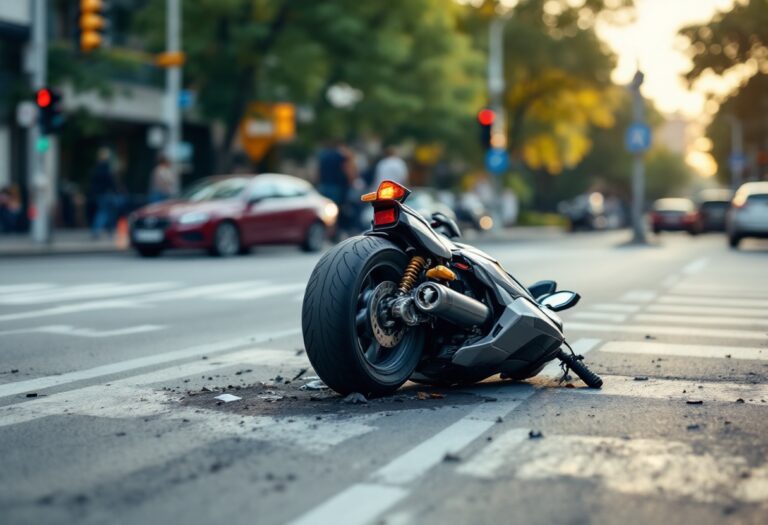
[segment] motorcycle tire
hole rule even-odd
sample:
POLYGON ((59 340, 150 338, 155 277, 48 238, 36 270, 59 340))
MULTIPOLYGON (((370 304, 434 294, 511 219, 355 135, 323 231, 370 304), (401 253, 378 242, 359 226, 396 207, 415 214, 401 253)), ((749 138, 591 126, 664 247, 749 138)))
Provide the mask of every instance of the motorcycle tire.
POLYGON ((302 310, 302 329, 307 356, 318 375, 328 387, 343 395, 356 392, 369 396, 380 396, 394 392, 411 376, 421 357, 424 341, 424 331, 419 327, 404 327, 398 343, 389 348, 382 345, 370 334, 369 308, 376 288, 383 283, 398 283, 409 260, 404 252, 386 239, 369 236, 357 236, 348 239, 325 253, 313 271, 305 292, 302 310))

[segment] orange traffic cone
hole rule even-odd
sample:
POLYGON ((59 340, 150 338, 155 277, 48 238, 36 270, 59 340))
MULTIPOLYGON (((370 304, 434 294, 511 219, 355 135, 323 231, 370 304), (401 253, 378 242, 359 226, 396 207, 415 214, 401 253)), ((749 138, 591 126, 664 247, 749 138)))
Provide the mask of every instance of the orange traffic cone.
POLYGON ((124 250, 128 249, 129 245, 129 231, 128 222, 125 217, 120 217, 117 222, 115 236, 115 244, 116 248, 120 250, 124 250))

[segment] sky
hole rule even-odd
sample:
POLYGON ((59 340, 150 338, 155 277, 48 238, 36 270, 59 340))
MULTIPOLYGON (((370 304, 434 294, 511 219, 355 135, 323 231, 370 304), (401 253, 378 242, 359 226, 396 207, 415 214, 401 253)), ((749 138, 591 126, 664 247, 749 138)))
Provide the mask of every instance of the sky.
POLYGON ((690 118, 696 118, 716 110, 716 106, 706 106, 705 93, 709 91, 722 95, 731 91, 738 83, 741 77, 737 73, 724 79, 712 75, 702 80, 690 92, 682 76, 690 67, 691 63, 685 52, 685 40, 677 36, 678 30, 686 25, 707 22, 718 11, 727 11, 733 6, 733 0, 636 0, 636 20, 631 24, 615 26, 602 22, 598 23, 597 30, 600 37, 610 45, 617 54, 619 60, 612 79, 619 84, 627 84, 634 74, 638 61, 645 75, 645 83, 641 91, 654 101, 658 109, 667 114, 680 113, 690 118))

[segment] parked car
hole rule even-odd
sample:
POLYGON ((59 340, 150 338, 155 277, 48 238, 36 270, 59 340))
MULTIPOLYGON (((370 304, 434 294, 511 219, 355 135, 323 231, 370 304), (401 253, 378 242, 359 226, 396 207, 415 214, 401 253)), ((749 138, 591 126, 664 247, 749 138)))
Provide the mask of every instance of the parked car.
POLYGON ((651 216, 651 220, 653 232, 657 234, 663 231, 686 231, 692 234, 697 234, 695 227, 697 216, 695 205, 690 199, 684 198, 663 198, 655 201, 652 208, 651 216))
POLYGON ((335 226, 338 210, 335 204, 318 193, 308 182, 292 176, 275 174, 216 176, 203 179, 183 192, 179 199, 152 204, 139 209, 130 216, 130 237, 133 248, 143 257, 156 256, 166 249, 180 248, 191 249, 206 249, 213 255, 232 256, 258 244, 297 244, 307 251, 319 251, 335 226))
POLYGON ((459 224, 462 229, 473 229, 481 232, 489 230, 493 227, 494 222, 490 212, 477 194, 468 192, 461 195, 454 206, 454 210, 459 224))
POLYGON ((697 212, 696 220, 693 227, 696 233, 703 233, 715 231, 721 232, 726 230, 726 217, 733 195, 732 191, 725 189, 712 189, 708 190, 704 190, 698 195, 697 202, 697 212))
POLYGON ((582 193, 569 200, 560 202, 557 207, 559 213, 568 218, 571 231, 588 230, 603 230, 607 228, 609 223, 605 213, 605 199, 602 193, 598 192, 582 193))
POLYGON ((768 182, 750 182, 742 185, 735 194, 728 212, 726 222, 726 227, 730 247, 737 248, 741 240, 748 237, 768 238, 768 182))

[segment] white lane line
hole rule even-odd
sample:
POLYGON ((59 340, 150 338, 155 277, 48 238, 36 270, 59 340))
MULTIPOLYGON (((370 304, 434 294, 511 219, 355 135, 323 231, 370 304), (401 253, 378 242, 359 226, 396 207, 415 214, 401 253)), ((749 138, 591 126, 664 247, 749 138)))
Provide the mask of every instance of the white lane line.
POLYGON ((686 281, 679 284, 676 288, 705 292, 712 292, 713 294, 730 293, 737 295, 741 293, 758 293, 768 295, 768 287, 756 284, 753 286, 738 286, 717 284, 709 282, 696 282, 686 281))
POLYGON ((607 376, 603 375, 603 387, 599 390, 585 388, 570 388, 552 387, 547 390, 562 395, 572 392, 581 395, 615 396, 651 399, 662 399, 684 401, 694 400, 706 403, 735 403, 740 398, 747 404, 768 406, 768 385, 761 384, 727 383, 684 380, 671 380, 651 378, 643 381, 636 381, 633 377, 623 376, 607 376))
POLYGON ((112 309, 126 309, 130 308, 134 309, 147 308, 147 305, 142 305, 132 300, 109 300, 105 301, 92 301, 67 305, 63 305, 44 309, 0 315, 0 322, 21 320, 83 312, 88 311, 112 309))
POLYGON ((10 396, 32 391, 37 391, 48 388, 120 373, 179 360, 238 348, 256 344, 280 337, 294 335, 301 332, 297 329, 288 329, 264 334, 258 336, 233 339, 219 342, 201 345, 180 350, 133 359, 53 376, 49 376, 0 385, 0 397, 10 396))
POLYGON ((682 278, 680 276, 676 274, 672 274, 664 279, 662 282, 662 286, 669 288, 680 282, 682 278))
POLYGON ((681 271, 688 276, 692 275, 702 270, 709 262, 709 258, 705 257, 701 257, 689 263, 683 267, 681 271))
POLYGON ((241 290, 246 290, 255 287, 259 287, 264 285, 267 281, 256 280, 251 281, 245 281, 229 282, 189 287, 181 289, 148 295, 138 298, 143 302, 150 302, 169 301, 202 297, 217 298, 226 293, 241 290))
POLYGON ((641 307, 641 305, 630 304, 610 303, 599 303, 590 306, 590 309, 597 310, 607 311, 612 312, 621 312, 630 313, 638 311, 641 307))
POLYGON ((602 492, 611 492, 654 498, 662 494, 671 499, 687 499, 707 503, 731 503, 735 500, 750 503, 764 503, 768 498, 768 465, 764 464, 753 467, 745 457, 697 450, 695 446, 688 443, 666 439, 626 439, 618 437, 570 435, 546 435, 544 439, 533 440, 527 439, 528 429, 517 428, 508 431, 456 469, 457 473, 490 480, 513 474, 515 479, 526 481, 533 480, 582 479, 589 480, 602 492))
POLYGON ((407 495, 409 490, 402 486, 411 484, 441 462, 447 453, 458 453, 493 426, 497 418, 506 416, 537 391, 526 385, 521 384, 505 386, 492 393, 501 397, 496 403, 486 403, 478 406, 461 419, 393 460, 371 475, 370 481, 355 484, 291 522, 290 525, 306 525, 322 523, 343 523, 347 525, 362 525, 370 523, 378 516, 407 495), (367 499, 356 505, 354 514, 348 516, 345 505, 351 504, 361 492, 365 493, 367 499), (377 500, 388 502, 386 506, 377 500), (399 490, 392 493, 393 487, 399 490))
POLYGON ((281 294, 287 294, 306 289, 306 283, 289 283, 287 284, 283 284, 263 287, 256 289, 247 290, 223 294, 216 299, 243 300, 248 300, 281 294))
POLYGON ((768 341, 768 331, 755 331, 684 327, 675 327, 651 325, 617 325, 590 323, 570 322, 565 326, 567 331, 607 332, 681 336, 703 338, 727 338, 768 341))
POLYGON ((103 338, 136 334, 157 331, 166 328, 166 326, 158 325, 140 325, 111 330, 95 330, 87 328, 79 328, 68 325, 52 325, 46 326, 27 328, 5 331, 0 331, 0 336, 30 333, 37 333, 92 338, 103 338))
POLYGON ((308 513, 289 523, 289 525, 355 525, 368 523, 377 516, 403 499, 408 495, 408 490, 400 487, 394 487, 377 484, 360 483, 350 487, 314 509, 308 513))
POLYGON ((739 308, 735 307, 715 307, 709 306, 679 305, 653 304, 645 308, 649 312, 655 312, 681 314, 696 315, 712 315, 735 316, 744 316, 756 318, 768 318, 768 309, 739 308))
MULTIPOLYGON (((592 338, 580 338, 571 345, 575 353, 582 356, 595 349, 603 340, 592 338)), ((544 367, 539 374, 541 376, 558 377, 562 376, 562 371, 559 360, 555 359, 544 367)))
POLYGON ((698 296, 720 297, 737 299, 742 298, 753 299, 768 298, 768 290, 759 290, 755 289, 749 290, 724 290, 702 289, 697 286, 675 286, 668 292, 675 295, 698 296))
POLYGON ((666 304, 680 304, 722 306, 746 307, 759 308, 768 308, 768 300, 748 299, 721 298, 700 296, 683 296, 667 295, 659 298, 658 302, 666 304))
POLYGON ((731 317, 723 316, 680 315, 668 314, 638 314, 632 320, 639 322, 686 324, 698 324, 712 326, 720 325, 752 327, 756 328, 761 327, 768 327, 768 318, 731 317))
POLYGON ((652 290, 632 290, 627 292, 621 296, 620 301, 634 303, 640 302, 641 303, 645 302, 649 302, 655 299, 657 295, 657 292, 652 290))
POLYGON ((612 322, 624 322, 628 318, 627 314, 603 312, 591 312, 588 311, 584 312, 574 312, 570 317, 574 319, 582 319, 603 321, 612 322))
POLYGON ((67 287, 33 293, 7 295, 0 298, 0 304, 15 305, 25 305, 61 302, 85 299, 131 295, 135 295, 178 287, 180 283, 172 282, 154 282, 150 283, 130 284, 108 283, 67 287))
POLYGON ((20 292, 37 291, 53 287, 53 284, 45 283, 27 283, 29 284, 6 285, 0 286, 0 294, 15 293, 20 292))
POLYGON ((704 345, 676 344, 652 342, 645 342, 627 341, 623 342, 611 341, 606 343, 600 348, 600 352, 627 354, 660 355, 678 357, 721 358, 728 358, 744 360, 768 360, 768 348, 704 345))

